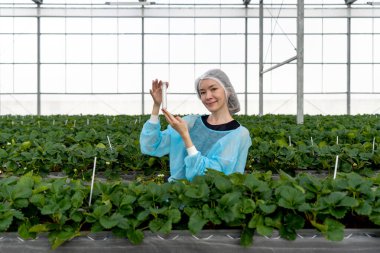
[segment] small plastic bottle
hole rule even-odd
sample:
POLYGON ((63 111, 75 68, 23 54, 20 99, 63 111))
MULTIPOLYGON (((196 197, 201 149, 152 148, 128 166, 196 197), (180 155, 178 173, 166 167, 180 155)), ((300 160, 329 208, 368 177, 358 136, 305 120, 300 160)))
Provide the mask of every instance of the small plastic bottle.
POLYGON ((167 109, 167 94, 168 82, 162 82, 162 107, 163 109, 167 109))

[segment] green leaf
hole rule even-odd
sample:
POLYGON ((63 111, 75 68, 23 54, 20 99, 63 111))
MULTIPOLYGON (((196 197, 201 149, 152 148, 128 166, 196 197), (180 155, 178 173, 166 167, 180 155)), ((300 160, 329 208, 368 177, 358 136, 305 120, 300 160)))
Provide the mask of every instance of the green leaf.
POLYGON ((322 231, 326 237, 328 239, 334 241, 339 241, 343 240, 344 236, 344 225, 337 221, 329 218, 326 218, 325 222, 324 223, 327 227, 327 231, 322 231))
POLYGON ((171 209, 169 210, 168 211, 168 217, 171 221, 173 223, 178 223, 181 219, 181 212, 177 209, 171 209))
POLYGON ((257 179, 255 175, 251 174, 248 174, 244 182, 244 184, 251 192, 256 193, 254 192, 262 193, 270 191, 270 189, 267 183, 263 181, 257 179))
POLYGON ((32 194, 32 188, 34 184, 34 180, 32 179, 31 174, 28 173, 28 174, 21 176, 18 182, 15 186, 12 192, 12 199, 15 200, 21 198, 29 198, 32 194))
POLYGON ((98 143, 96 146, 96 148, 104 149, 107 147, 102 143, 98 143))
POLYGON ((304 227, 305 221, 303 217, 297 214, 291 213, 290 213, 284 216, 284 226, 287 226, 293 229, 298 230, 296 229, 301 229, 304 227))
POLYGON ((158 218, 151 220, 149 223, 149 227, 152 232, 157 233, 155 232, 160 232, 166 234, 170 233, 172 228, 172 223, 168 220, 164 220, 160 218, 158 218))
POLYGON ((145 221, 148 217, 150 214, 150 210, 144 210, 137 214, 137 220, 140 221, 145 221))
POLYGON ((37 233, 30 232, 29 230, 31 225, 28 219, 27 221, 23 222, 18 228, 18 234, 19 234, 21 238, 26 239, 35 239, 37 235, 37 233))
POLYGON ((127 234, 128 238, 131 242, 132 243, 136 245, 136 244, 140 244, 143 241, 144 235, 142 231, 138 229, 138 230, 137 230, 132 229, 128 230, 127 234))
POLYGON ((248 228, 256 228, 260 225, 263 225, 264 223, 264 218, 262 214, 256 213, 255 213, 251 219, 248 224, 248 228))
POLYGON ((0 213, 0 231, 7 231, 7 230, 12 223, 13 219, 13 216, 12 211, 7 211, 3 213, 0 213))
POLYGON ((44 192, 50 189, 51 185, 52 184, 47 183, 43 182, 45 183, 42 183, 36 186, 32 191, 33 194, 37 194, 43 192, 44 192))
POLYGON ((264 236, 266 236, 270 237, 273 233, 273 227, 269 227, 262 224, 261 224, 257 226, 257 232, 260 234, 264 236))
POLYGON ((289 186, 282 186, 276 189, 276 191, 280 198, 278 201, 278 205, 285 208, 292 209, 297 209, 299 206, 305 202, 305 197, 303 193, 299 190, 296 189, 289 186))
POLYGON ((353 210, 355 210, 357 214, 361 215, 368 216, 371 214, 372 210, 372 208, 370 204, 366 201, 362 201, 358 207, 353 210))
POLYGON ((47 223, 43 224, 39 224, 32 226, 29 230, 29 232, 33 232, 38 233, 46 232, 50 231, 49 224, 47 223))
POLYGON ((231 193, 227 193, 222 196, 218 202, 222 207, 227 206, 225 207, 230 207, 238 202, 241 195, 241 192, 233 192, 231 193))
POLYGON ((76 222, 79 223, 81 222, 83 218, 83 214, 81 212, 75 211, 71 213, 70 216, 71 219, 76 222))
POLYGON ((340 201, 344 199, 346 197, 347 193, 343 192, 332 192, 326 197, 320 199, 325 201, 327 205, 332 206, 338 205, 340 201))
POLYGON ((131 195, 124 195, 122 198, 120 205, 120 207, 123 207, 125 205, 129 205, 133 204, 136 200, 137 198, 135 196, 131 195))
POLYGON ((104 205, 98 206, 94 209, 93 214, 94 217, 98 219, 99 219, 110 211, 112 206, 110 205, 112 204, 106 204, 104 205))
POLYGON ((14 208, 20 209, 22 208, 26 208, 29 204, 29 203, 28 199, 17 199, 15 200, 14 201, 14 205, 13 203, 14 208))
POLYGON ((240 211, 245 214, 247 214, 251 213, 255 210, 256 206, 254 201, 251 199, 243 199, 243 200, 240 205, 241 205, 240 207, 240 211))
POLYGON ((339 202, 339 206, 351 207, 352 208, 358 206, 359 204, 357 200, 351 197, 347 196, 345 197, 339 202))
POLYGON ((71 205, 76 208, 78 208, 82 206, 83 205, 84 197, 85 197, 83 192, 81 191, 76 191, 71 198, 71 205))
POLYGON ((12 209, 13 214, 13 218, 14 217, 20 220, 24 220, 24 217, 25 219, 24 213, 18 210, 12 209))
POLYGON ((205 203, 202 207, 202 211, 204 219, 211 221, 214 224, 221 224, 221 221, 217 215, 214 208, 211 208, 206 204, 205 203))
POLYGON ((51 232, 48 236, 48 238, 52 246, 53 251, 54 250, 65 242, 72 239, 73 238, 80 235, 80 233, 71 229, 70 230, 58 231, 51 232))
POLYGON ((273 227, 278 229, 281 228, 282 224, 282 215, 280 214, 275 215, 277 216, 271 217, 265 217, 264 222, 265 225, 268 226, 273 227))
POLYGON ((285 239, 288 240, 295 240, 297 235, 296 236, 296 231, 290 227, 285 226, 281 226, 279 230, 280 236, 285 239))
POLYGON ((8 157, 8 154, 4 149, 0 148, 0 159, 4 159, 8 157))
POLYGON ((374 224, 379 225, 380 225, 380 213, 373 213, 369 216, 370 222, 371 220, 374 224))
POLYGON ((149 229, 153 232, 155 233, 159 231, 165 222, 164 220, 160 218, 158 218, 151 220, 149 223, 149 229))
POLYGON ((245 247, 248 247, 252 245, 253 243, 254 229, 249 228, 245 227, 242 231, 240 240, 240 244, 245 247))
POLYGON ((340 219, 344 217, 347 211, 348 210, 344 207, 331 207, 329 210, 329 211, 335 218, 340 219))
POLYGON ((116 226, 120 221, 123 217, 122 215, 118 213, 115 213, 110 216, 104 216, 100 217, 99 221, 102 226, 107 229, 110 229, 116 226))
POLYGON ((207 219, 206 221, 198 212, 194 212, 190 217, 188 225, 189 229, 193 234, 197 234, 198 232, 202 230, 203 226, 207 223, 207 219))
POLYGON ((258 206, 259 206, 260 209, 266 214, 270 214, 274 212, 276 210, 277 206, 274 204, 267 204, 263 201, 261 201, 258 206))
POLYGON ((30 202, 38 207, 40 207, 44 206, 45 202, 45 198, 43 194, 35 194, 31 196, 30 201, 30 202))
POLYGON ((226 177, 222 175, 218 175, 214 178, 214 182, 217 189, 223 193, 227 193, 227 192, 231 191, 232 187, 232 183, 226 177))
POLYGON ((31 141, 26 141, 22 143, 20 147, 22 151, 29 149, 30 148, 32 144, 31 141))
POLYGON ((199 199, 201 199, 207 197, 210 191, 206 183, 202 183, 198 185, 192 185, 186 190, 185 195, 190 198, 199 199))

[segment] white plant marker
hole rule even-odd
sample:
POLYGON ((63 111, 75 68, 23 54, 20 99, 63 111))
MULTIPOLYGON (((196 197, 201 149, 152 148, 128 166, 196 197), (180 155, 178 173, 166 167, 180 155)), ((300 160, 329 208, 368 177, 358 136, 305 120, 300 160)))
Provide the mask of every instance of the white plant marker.
POLYGON ((135 124, 137 124, 137 117, 135 120, 135 124))
POLYGON ((335 180, 337 172, 338 162, 339 157, 337 154, 336 159, 334 171, 334 175, 333 178, 335 180))
POLYGON ((53 119, 53 127, 55 124, 55 119, 53 119))
POLYGON ((23 125, 23 121, 21 121, 21 125, 23 125))
POLYGON ((111 149, 111 152, 113 150, 110 140, 109 136, 107 134, 107 137, 110 149, 111 149))
POLYGON ((375 136, 373 139, 372 152, 373 154, 375 150, 375 136))
POLYGON ((74 127, 75 129, 76 124, 76 120, 74 120, 73 128, 74 127))
MULTIPOLYGON (((313 141, 313 137, 311 137, 311 146, 315 145, 314 144, 313 141)), ((314 157, 314 150, 312 150, 312 153, 314 157)))
POLYGON ((65 125, 67 125, 68 121, 68 119, 65 120, 65 125))
POLYGON ((89 125, 89 119, 87 117, 87 125, 89 125))
POLYGON ((292 146, 291 141, 291 136, 289 134, 289 146, 292 146))
POLYGON ((96 164, 97 157, 94 158, 94 163, 92 177, 90 192, 89 202, 89 206, 91 206, 92 195, 93 191, 94 180, 95 176, 96 164))
POLYGON ((107 125, 109 125, 109 119, 107 117, 107 125))
POLYGON ((336 139, 336 143, 338 146, 339 142, 339 139, 337 135, 336 139))

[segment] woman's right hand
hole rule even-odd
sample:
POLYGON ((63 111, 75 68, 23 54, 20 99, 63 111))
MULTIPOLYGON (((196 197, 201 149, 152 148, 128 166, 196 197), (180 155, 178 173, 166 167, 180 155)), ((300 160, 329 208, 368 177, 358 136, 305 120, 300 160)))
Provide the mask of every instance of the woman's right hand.
POLYGON ((153 99, 154 103, 154 105, 160 107, 160 106, 162 102, 162 83, 161 79, 160 81, 156 79, 152 81, 152 89, 150 89, 150 93, 153 99))

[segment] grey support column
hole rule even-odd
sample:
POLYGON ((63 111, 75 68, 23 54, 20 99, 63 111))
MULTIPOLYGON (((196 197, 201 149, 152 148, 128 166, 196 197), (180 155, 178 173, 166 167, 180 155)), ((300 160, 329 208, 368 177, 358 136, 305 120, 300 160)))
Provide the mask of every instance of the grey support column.
POLYGON ((351 115, 351 15, 351 4, 348 4, 347 6, 348 10, 347 23, 347 99, 346 103, 347 109, 347 115, 351 115))
POLYGON ((297 124, 303 124, 304 118, 304 0, 298 0, 297 7, 297 124))
MULTIPOLYGON (((40 38, 41 40, 40 21, 40 15, 37 15, 37 115, 41 115, 41 63, 40 59, 41 51, 40 38)), ((38 10, 38 14, 39 14, 40 6, 39 2, 37 5, 38 10)))

